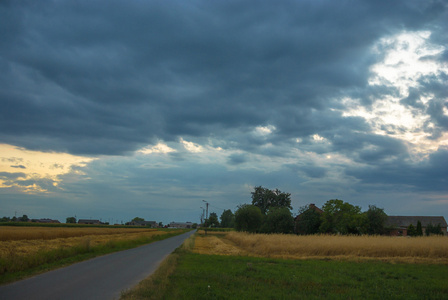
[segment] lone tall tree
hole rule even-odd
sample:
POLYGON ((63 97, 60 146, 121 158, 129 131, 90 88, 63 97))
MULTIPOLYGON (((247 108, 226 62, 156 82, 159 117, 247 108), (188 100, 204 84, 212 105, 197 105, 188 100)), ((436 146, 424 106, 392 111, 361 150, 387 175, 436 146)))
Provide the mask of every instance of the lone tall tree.
POLYGON ((282 192, 278 189, 272 190, 259 186, 254 188, 254 192, 252 192, 252 204, 260 208, 261 212, 265 215, 269 209, 276 207, 280 208, 283 207, 290 209, 292 209, 290 196, 292 194, 282 192))

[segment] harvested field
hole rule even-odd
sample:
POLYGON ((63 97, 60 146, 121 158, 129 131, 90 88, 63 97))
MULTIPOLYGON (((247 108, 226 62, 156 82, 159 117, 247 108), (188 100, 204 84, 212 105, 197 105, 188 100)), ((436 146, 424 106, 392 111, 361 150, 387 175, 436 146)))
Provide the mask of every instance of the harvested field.
POLYGON ((224 235, 215 235, 210 233, 206 236, 199 234, 196 240, 194 252, 205 254, 238 255, 245 255, 263 257, 298 259, 323 259, 366 260, 378 260, 394 262, 448 264, 448 238, 440 236, 420 237, 410 238, 378 236, 345 236, 323 235, 302 236, 274 234, 270 235, 262 234, 251 234, 236 232, 231 232, 224 235))
MULTIPOLYGON (((41 238, 16 240, 0 241, 0 258, 12 255, 31 255, 34 253, 41 251, 45 251, 63 248, 68 248, 83 244, 88 244, 89 247, 93 247, 110 242, 111 240, 116 241, 134 240, 140 238, 166 234, 168 232, 151 229, 146 230, 142 229, 134 231, 130 228, 129 232, 122 232, 127 230, 125 229, 114 229, 118 231, 115 233, 108 231, 105 235, 98 231, 91 231, 82 229, 85 235, 81 235, 81 231, 71 232, 69 234, 78 234, 73 237, 45 239, 41 238)), ((44 231, 50 229, 54 229, 52 228, 45 228, 44 231)), ((44 236, 49 236, 50 234, 43 233, 46 235, 44 236)), ((91 228, 95 230, 99 228, 91 228)), ((52 231, 51 234, 56 233, 52 231)))
POLYGON ((90 228, 86 227, 81 228, 77 227, 24 227, 4 226, 0 226, 0 241, 23 240, 34 240, 38 239, 47 240, 55 239, 97 235, 114 235, 123 233, 140 233, 144 232, 157 231, 157 229, 141 228, 102 228, 94 227, 90 228))

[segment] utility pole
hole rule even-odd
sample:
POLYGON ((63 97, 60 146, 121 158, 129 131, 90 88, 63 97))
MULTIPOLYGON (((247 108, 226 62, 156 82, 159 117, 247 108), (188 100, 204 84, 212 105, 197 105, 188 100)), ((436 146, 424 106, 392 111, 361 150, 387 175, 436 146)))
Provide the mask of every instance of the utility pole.
POLYGON ((202 209, 201 222, 201 227, 203 225, 204 219, 205 209, 203 207, 199 207, 202 209))
MULTIPOLYGON (((206 220, 208 226, 208 209, 209 203, 207 201, 203 200, 202 201, 206 203, 206 220)), ((207 235, 207 226, 205 226, 205 235, 207 235)))

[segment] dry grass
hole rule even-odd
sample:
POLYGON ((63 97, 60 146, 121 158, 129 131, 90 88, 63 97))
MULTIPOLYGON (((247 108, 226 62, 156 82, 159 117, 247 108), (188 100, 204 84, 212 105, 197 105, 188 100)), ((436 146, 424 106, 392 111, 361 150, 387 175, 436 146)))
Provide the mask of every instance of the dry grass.
POLYGON ((316 235, 310 236, 250 234, 237 232, 231 232, 222 237, 210 234, 206 236, 198 235, 194 251, 198 253, 203 253, 229 255, 247 255, 265 257, 300 259, 316 258, 320 259, 327 258, 336 259, 365 260, 374 259, 393 262, 422 263, 433 263, 448 264, 448 238, 439 236, 408 238, 377 236, 344 236, 316 235))
POLYGON ((113 235, 123 233, 138 233, 151 231, 155 231, 158 229, 126 228, 98 228, 94 227, 90 228, 68 227, 26 227, 4 226, 0 226, 0 241, 23 240, 34 240, 38 239, 49 240, 53 239, 77 237, 89 235, 113 235))
POLYGON ((102 244, 105 244, 111 241, 132 240, 142 237, 147 237, 166 234, 166 232, 153 229, 136 229, 114 228, 61 228, 39 227, 12 227, 10 228, 0 228, 0 258, 5 258, 11 255, 20 256, 31 255, 38 252, 63 248, 68 248, 87 243, 92 247, 102 244))

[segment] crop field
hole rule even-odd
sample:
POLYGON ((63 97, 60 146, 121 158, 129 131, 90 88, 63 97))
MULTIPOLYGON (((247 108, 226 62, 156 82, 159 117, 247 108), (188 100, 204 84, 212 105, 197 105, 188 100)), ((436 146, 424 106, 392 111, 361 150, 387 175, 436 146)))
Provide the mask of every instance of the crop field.
POLYGON ((354 260, 377 260, 393 262, 448 264, 448 238, 442 236, 416 237, 412 238, 380 236, 347 236, 325 235, 313 235, 305 236, 274 234, 270 235, 262 234, 250 234, 238 232, 205 234, 199 231, 195 243, 194 252, 202 254, 233 255, 241 255, 274 258, 299 259, 320 259, 324 258, 354 260))
POLYGON ((306 236, 249 234, 234 232, 198 232, 194 238, 170 256, 156 273, 143 281, 135 288, 123 293, 121 300, 142 299, 361 299, 448 299, 448 270, 447 263, 448 237, 407 238, 348 236, 306 236))
POLYGON ((88 243, 90 247, 96 246, 110 242, 111 240, 115 241, 132 240, 140 238, 166 234, 166 232, 155 229, 94 228, 32 227, 0 227, 0 258, 4 258, 11 256, 29 255, 41 251, 72 247, 80 244, 84 244, 88 243))
MULTIPOLYGON (((34 268, 49 264, 60 263, 69 263, 115 251, 127 249, 140 245, 182 233, 184 230, 162 230, 146 228, 130 228, 66 227, 20 227, 0 226, 0 283, 17 279, 15 278, 9 278, 12 274, 20 272, 26 272, 34 268)), ((53 266, 45 267, 51 269, 53 266)))
POLYGON ((0 241, 23 240, 33 240, 40 239, 47 240, 60 238, 79 237, 89 235, 113 235, 123 233, 137 233, 153 231, 157 231, 157 229, 143 228, 134 228, 94 227, 43 227, 25 227, 3 226, 0 229, 0 241))

